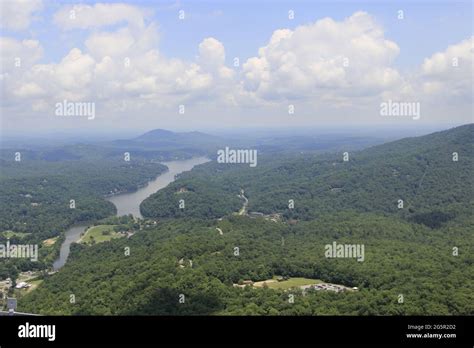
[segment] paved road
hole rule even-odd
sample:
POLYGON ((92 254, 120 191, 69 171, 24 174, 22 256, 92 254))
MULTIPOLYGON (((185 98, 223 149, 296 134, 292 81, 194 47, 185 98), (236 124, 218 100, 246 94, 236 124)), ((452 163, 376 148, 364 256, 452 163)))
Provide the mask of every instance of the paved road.
POLYGON ((241 197, 240 198, 244 199, 244 203, 243 206, 239 212, 238 215, 246 215, 247 213, 246 211, 248 203, 248 199, 247 198, 244 194, 244 190, 241 190, 241 194, 237 196, 241 197))

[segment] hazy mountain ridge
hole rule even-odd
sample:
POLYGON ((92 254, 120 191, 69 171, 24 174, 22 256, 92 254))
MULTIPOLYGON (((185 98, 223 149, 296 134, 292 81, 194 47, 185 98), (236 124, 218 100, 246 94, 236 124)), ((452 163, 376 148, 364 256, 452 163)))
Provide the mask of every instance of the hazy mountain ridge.
POLYGON ((423 214, 437 209, 456 214, 465 212, 460 206, 472 203, 472 181, 471 174, 474 167, 473 136, 474 125, 470 124, 449 130, 420 137, 404 139, 372 147, 361 151, 348 153, 348 162, 343 162, 343 152, 314 156, 310 155, 288 156, 280 159, 273 156, 260 156, 258 167, 252 168, 244 164, 237 165, 210 163, 197 167, 192 172, 184 174, 167 188, 153 195, 142 203, 142 210, 145 215, 156 217, 221 217, 212 214, 214 201, 228 200, 230 209, 235 209, 235 197, 243 187, 249 200, 248 209, 265 213, 281 213, 288 218, 312 219, 322 212, 338 211, 348 209, 359 211, 378 211, 412 218, 415 214, 423 214), (187 212, 177 209, 176 197, 173 193, 182 187, 187 187, 187 212), (295 210, 288 209, 288 202, 292 198, 295 202, 295 210), (453 151, 459 154, 458 161, 453 161, 453 151), (403 209, 398 208, 398 199, 403 200, 403 209))

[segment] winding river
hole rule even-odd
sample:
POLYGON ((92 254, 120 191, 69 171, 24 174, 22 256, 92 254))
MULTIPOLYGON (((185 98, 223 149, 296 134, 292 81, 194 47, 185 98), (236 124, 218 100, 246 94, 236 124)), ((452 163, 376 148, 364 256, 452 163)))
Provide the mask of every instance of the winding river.
MULTIPOLYGON (((105 198, 117 207, 117 216, 132 214, 136 217, 143 218, 139 210, 139 206, 142 201, 152 194, 165 187, 175 180, 175 176, 183 172, 191 170, 195 166, 210 161, 205 157, 198 157, 186 160, 181 160, 166 162, 162 163, 167 166, 169 170, 160 175, 145 186, 134 192, 115 195, 105 198)), ((84 232, 88 225, 77 225, 68 229, 65 234, 66 238, 61 246, 59 258, 54 262, 53 266, 54 270, 58 270, 66 263, 70 250, 70 245, 80 239, 81 232, 84 232)))

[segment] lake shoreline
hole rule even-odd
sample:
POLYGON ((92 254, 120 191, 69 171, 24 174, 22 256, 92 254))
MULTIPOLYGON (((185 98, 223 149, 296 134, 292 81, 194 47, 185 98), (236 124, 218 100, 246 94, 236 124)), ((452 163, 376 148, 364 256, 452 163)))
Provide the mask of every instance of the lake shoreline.
MULTIPOLYGON (((194 157, 190 159, 162 162, 167 168, 153 179, 149 180, 146 184, 134 191, 117 193, 104 196, 105 199, 115 205, 116 209, 116 216, 120 216, 132 214, 136 218, 143 219, 139 208, 142 201, 152 194, 164 188, 175 180, 177 175, 191 170, 196 166, 211 161, 211 159, 202 156, 200 157, 194 157)), ((70 253, 70 245, 77 242, 81 238, 81 234, 85 232, 87 228, 97 222, 98 221, 77 222, 70 226, 65 232, 60 235, 61 244, 58 257, 53 264, 53 269, 56 271, 64 266, 70 253)))

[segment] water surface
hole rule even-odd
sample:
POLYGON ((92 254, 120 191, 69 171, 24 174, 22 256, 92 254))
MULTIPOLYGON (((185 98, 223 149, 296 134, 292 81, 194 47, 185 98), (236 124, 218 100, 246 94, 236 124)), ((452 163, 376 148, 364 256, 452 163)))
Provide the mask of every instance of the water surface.
MULTIPOLYGON (((165 187, 170 183, 174 181, 177 174, 190 170, 195 166, 209 161, 209 159, 204 157, 191 158, 193 159, 164 162, 162 163, 168 167, 168 171, 163 173, 143 187, 134 192, 115 195, 107 198, 106 199, 114 204, 117 209, 117 216, 132 214, 136 217, 142 218, 139 209, 140 203, 152 194, 165 187)), ((65 234, 66 238, 61 246, 59 258, 54 262, 53 267, 56 270, 62 267, 66 263, 70 250, 70 246, 73 242, 77 242, 80 238, 81 233, 85 231, 87 225, 77 225, 68 229, 65 234)))
POLYGON ((165 165, 170 169, 168 171, 160 175, 155 179, 151 181, 145 186, 132 193, 125 193, 112 196, 107 198, 107 200, 113 203, 117 209, 117 215, 119 216, 131 214, 136 217, 142 218, 139 208, 140 203, 152 194, 165 187, 174 180, 176 174, 191 170, 195 166, 209 161, 210 160, 204 157, 200 157, 187 160, 185 160, 166 162, 161 163, 165 165))

